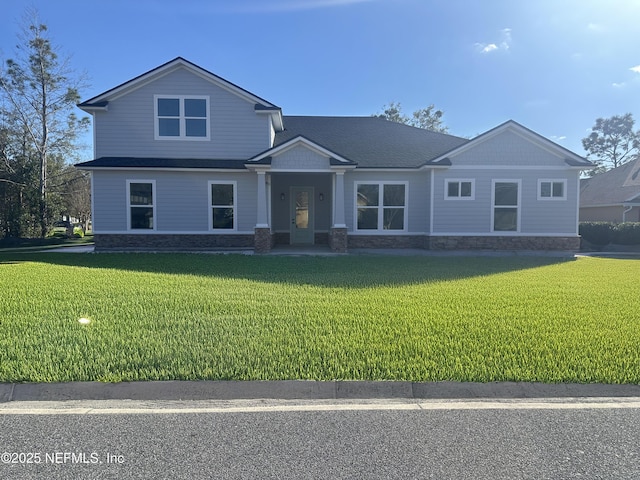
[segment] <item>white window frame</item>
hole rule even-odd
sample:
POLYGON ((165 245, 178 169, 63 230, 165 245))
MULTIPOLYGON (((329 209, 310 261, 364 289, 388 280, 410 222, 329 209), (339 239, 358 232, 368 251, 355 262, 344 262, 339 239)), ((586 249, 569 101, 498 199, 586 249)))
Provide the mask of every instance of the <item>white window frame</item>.
POLYGON ((127 206, 126 210, 127 224, 127 231, 142 232, 152 232, 157 230, 157 219, 156 208, 157 202, 156 197, 157 193, 155 180, 143 179, 126 179, 126 202, 127 206), (131 205, 131 183, 152 184, 152 205, 131 205), (151 229, 133 228, 131 226, 131 208, 152 208, 153 222, 153 226, 151 229))
POLYGON ((537 186, 537 200, 544 201, 563 201, 567 200, 567 179, 539 179, 537 186), (558 183, 563 184, 563 196, 553 196, 553 184, 558 183), (547 197, 542 196, 542 191, 541 191, 543 183, 550 183, 551 191, 551 196, 547 197))
POLYGON ((405 181, 363 181, 354 181, 354 231, 363 233, 378 234, 392 234, 406 232, 408 231, 408 214, 409 182, 405 181), (378 208, 378 229, 358 229, 358 189, 360 185, 378 185, 379 191, 379 205, 364 208, 378 208), (384 222, 384 185, 404 185, 405 198, 403 206, 397 206, 389 205, 388 208, 403 208, 403 229, 396 229, 392 230, 383 228, 384 222))
POLYGON ((507 235, 521 232, 522 188, 522 179, 492 179, 491 184, 491 200, 490 231, 497 234, 507 235), (516 183, 518 187, 517 198, 517 205, 495 205, 495 187, 497 183, 516 183), (495 212, 495 208, 516 208, 517 214, 516 230, 494 230, 495 212))
POLYGON ((464 201, 471 200, 475 200, 475 179, 463 178, 446 178, 444 181, 444 199, 447 200, 464 201), (463 183, 471 183, 471 196, 460 196, 462 182, 463 183), (458 183, 458 196, 449 196, 449 183, 458 183))
POLYGON ((154 128, 155 140, 199 141, 210 141, 210 129, 211 125, 210 116, 210 97, 206 95, 154 95, 154 128), (159 133, 159 123, 160 118, 158 112, 158 99, 175 99, 179 100, 179 117, 169 117, 179 120, 179 136, 161 136, 159 133), (206 124, 206 136, 186 136, 186 120, 190 118, 203 119, 203 117, 186 117, 184 104, 186 99, 192 99, 205 100, 206 104, 206 117, 204 117, 206 124))
POLYGON ((236 232, 238 227, 237 210, 237 181, 217 180, 208 181, 208 205, 209 231, 222 233, 229 232, 236 232), (228 205, 213 205, 212 190, 212 185, 232 185, 233 189, 233 204, 231 207, 228 205), (214 228, 213 223, 213 208, 233 208, 233 228, 230 229, 226 228, 214 228))

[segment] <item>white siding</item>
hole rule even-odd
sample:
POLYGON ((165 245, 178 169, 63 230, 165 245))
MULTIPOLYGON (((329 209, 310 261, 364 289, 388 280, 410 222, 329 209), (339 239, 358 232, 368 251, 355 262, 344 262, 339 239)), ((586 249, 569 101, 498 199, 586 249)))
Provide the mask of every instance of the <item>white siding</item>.
POLYGON ((107 111, 96 112, 94 121, 96 157, 154 157, 240 159, 249 158, 271 147, 272 130, 269 116, 255 114, 254 104, 194 74, 183 69, 179 69, 110 102, 107 111), (155 140, 154 95, 205 95, 210 97, 210 141, 155 140))
POLYGON ((253 232, 256 222, 257 188, 256 175, 249 172, 235 173, 209 171, 205 172, 177 172, 155 171, 132 172, 124 171, 93 171, 94 197, 94 214, 93 223, 96 233, 127 233, 126 214, 126 181, 136 179, 155 180, 156 190, 156 233, 209 233, 209 210, 208 181, 237 181, 237 192, 236 219, 238 232, 253 232))

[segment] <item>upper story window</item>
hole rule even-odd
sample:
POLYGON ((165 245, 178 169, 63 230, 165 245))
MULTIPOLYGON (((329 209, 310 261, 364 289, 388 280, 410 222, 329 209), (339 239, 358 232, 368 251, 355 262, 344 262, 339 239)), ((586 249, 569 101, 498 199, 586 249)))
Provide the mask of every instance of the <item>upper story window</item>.
POLYGON ((476 182, 472 179, 445 179, 445 199, 450 200, 473 200, 475 197, 474 187, 476 182))
POLYGON ((154 99, 155 103, 155 139, 160 140, 210 140, 209 96, 164 96, 156 95, 154 99))
POLYGON ((566 200, 566 179, 559 180, 549 179, 551 180, 544 179, 538 180, 538 200, 566 200))

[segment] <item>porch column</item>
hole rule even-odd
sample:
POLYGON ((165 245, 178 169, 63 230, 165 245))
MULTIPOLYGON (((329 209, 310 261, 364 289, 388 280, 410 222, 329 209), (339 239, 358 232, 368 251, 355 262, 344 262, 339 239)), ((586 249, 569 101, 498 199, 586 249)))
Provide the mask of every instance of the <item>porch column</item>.
POLYGON ((270 251, 272 247, 272 235, 268 220, 268 206, 269 204, 267 196, 266 175, 266 171, 257 171, 257 179, 258 183, 257 188, 257 222, 254 233, 254 249, 256 253, 266 253, 270 251))
POLYGON ((345 218, 345 201, 344 170, 335 172, 335 187, 333 215, 333 224, 330 231, 329 238, 330 248, 335 252, 346 253, 347 249, 347 230, 345 218))
POLYGON ((337 171, 335 175, 336 182, 335 183, 334 214, 333 223, 333 228, 346 228, 345 217, 345 210, 344 171, 337 171))
POLYGON ((257 221, 256 228, 269 228, 268 219, 268 209, 266 181, 266 171, 256 171, 258 183, 257 190, 257 221))

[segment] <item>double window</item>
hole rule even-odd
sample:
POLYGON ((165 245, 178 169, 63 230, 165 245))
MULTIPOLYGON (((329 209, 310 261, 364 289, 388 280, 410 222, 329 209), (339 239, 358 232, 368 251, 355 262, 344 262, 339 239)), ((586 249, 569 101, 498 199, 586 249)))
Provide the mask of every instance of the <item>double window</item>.
POLYGON ((445 200, 475 200, 475 181, 472 179, 445 179, 445 200))
POLYGON ((209 222, 210 230, 236 230, 236 197, 237 187, 236 182, 229 182, 209 181, 209 203, 210 207, 209 222))
POLYGON ((127 180, 127 207, 128 217, 127 221, 129 230, 155 230, 155 181, 133 180, 127 180))
POLYGON ((540 179, 538 182, 538 200, 566 200, 566 179, 559 180, 551 179, 540 179))
POLYGON ((369 182, 365 183, 356 183, 357 226, 357 230, 370 231, 402 231, 406 230, 407 183, 369 182))
POLYGON ((210 136, 209 107, 209 96, 163 96, 157 95, 154 97, 155 103, 155 138, 173 140, 208 140, 210 136))
POLYGON ((492 229, 494 232, 509 231, 518 232, 520 229, 520 216, 519 212, 520 206, 520 190, 521 180, 492 180, 492 229))

